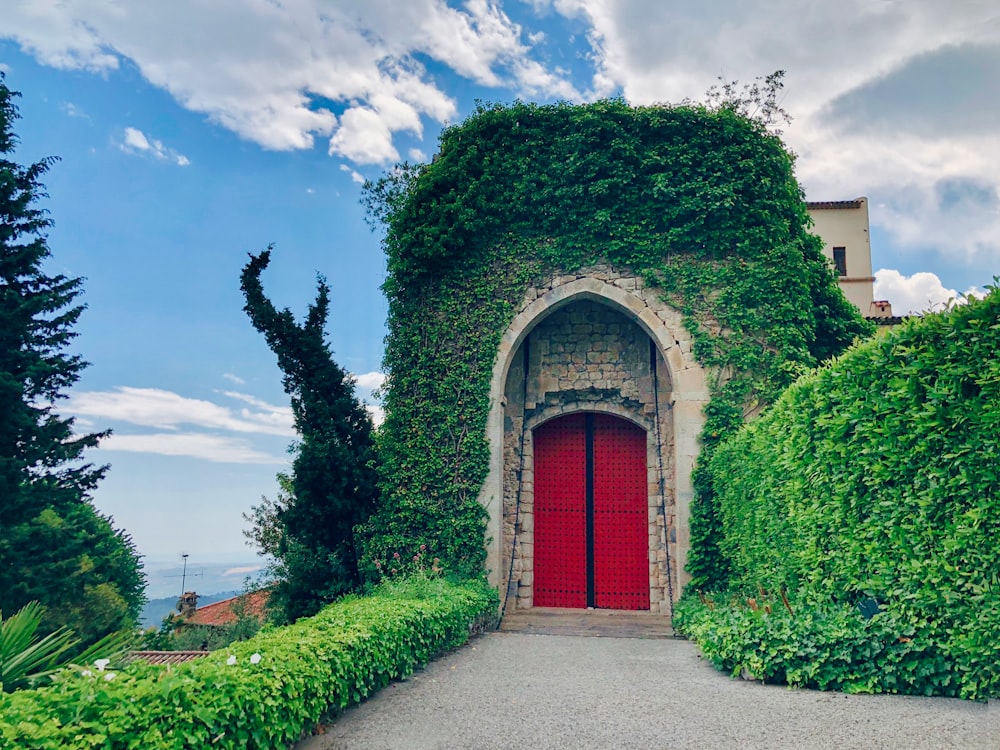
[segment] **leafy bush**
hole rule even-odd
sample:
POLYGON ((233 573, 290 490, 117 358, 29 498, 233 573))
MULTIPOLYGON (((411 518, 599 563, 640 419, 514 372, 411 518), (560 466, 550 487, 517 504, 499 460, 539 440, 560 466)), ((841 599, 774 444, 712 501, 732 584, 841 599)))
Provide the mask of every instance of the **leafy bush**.
POLYGON ((297 740, 327 713, 359 701, 399 677, 405 676, 440 652, 465 642, 473 626, 496 615, 496 593, 479 584, 457 586, 441 581, 420 581, 410 586, 398 582, 365 598, 349 597, 287 627, 269 631, 198 660, 170 668, 135 663, 120 673, 65 671, 55 686, 7 695, 0 706, 0 746, 28 748, 140 748, 147 750, 191 748, 281 748, 297 740))
MULTIPOLYGON (((979 698, 1000 695, 995 636, 1000 620, 1000 337, 1000 291, 995 289, 985 298, 912 321, 884 337, 863 343, 790 387, 770 411, 718 447, 711 468, 723 532, 720 548, 729 562, 735 590, 755 591, 758 585, 786 588, 811 606, 828 604, 840 613, 863 598, 875 599, 886 611, 894 632, 918 634, 932 663, 945 658, 952 683, 921 677, 903 682, 917 690, 979 698)), ((738 641, 750 648, 752 631, 767 642, 780 621, 722 608, 704 615, 738 641)), ((834 625, 809 618, 795 623, 813 645, 834 625)), ((873 619, 863 640, 885 620, 873 619)))
POLYGON ((896 615, 883 611, 866 620, 856 606, 797 602, 788 611, 781 603, 749 606, 746 601, 720 599, 703 602, 688 596, 675 609, 675 628, 696 641, 700 649, 716 668, 731 674, 799 687, 855 693, 896 693, 974 697, 984 696, 960 685, 960 676, 946 646, 938 642, 928 630, 902 623, 896 615))
POLYGON ((39 632, 43 621, 44 607, 37 602, 30 602, 5 620, 0 611, 0 692, 9 692, 43 683, 53 672, 71 663, 88 663, 94 659, 116 658, 124 654, 135 638, 128 629, 109 634, 83 651, 77 647, 80 641, 70 629, 62 628, 43 636, 39 632))

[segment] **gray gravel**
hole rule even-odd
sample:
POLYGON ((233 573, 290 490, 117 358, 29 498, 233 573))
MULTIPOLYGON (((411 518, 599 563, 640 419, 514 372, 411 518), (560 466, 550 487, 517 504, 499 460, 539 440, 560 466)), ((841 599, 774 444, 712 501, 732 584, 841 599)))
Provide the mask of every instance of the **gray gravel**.
POLYGON ((490 633, 435 662, 403 682, 392 685, 361 705, 348 710, 324 733, 298 744, 297 750, 479 749, 592 748, 901 748, 967 748, 1000 750, 1000 704, 985 705, 950 699, 897 696, 856 696, 800 690, 730 679, 700 659, 693 644, 683 641, 490 633))

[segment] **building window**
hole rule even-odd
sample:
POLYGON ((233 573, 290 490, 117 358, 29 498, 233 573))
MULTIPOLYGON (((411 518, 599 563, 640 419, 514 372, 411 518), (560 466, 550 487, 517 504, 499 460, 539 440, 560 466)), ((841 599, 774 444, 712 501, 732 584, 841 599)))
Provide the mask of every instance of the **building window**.
POLYGON ((846 251, 845 247, 833 247, 833 258, 835 267, 839 276, 843 277, 847 277, 846 251))

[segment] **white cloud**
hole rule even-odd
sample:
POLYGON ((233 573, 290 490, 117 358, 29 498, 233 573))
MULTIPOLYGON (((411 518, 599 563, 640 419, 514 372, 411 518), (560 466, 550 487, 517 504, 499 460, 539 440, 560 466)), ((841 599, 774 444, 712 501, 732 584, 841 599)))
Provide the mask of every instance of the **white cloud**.
POLYGON ((294 415, 290 405, 274 405, 247 394, 230 391, 226 391, 222 394, 234 400, 241 401, 251 406, 253 410, 245 408, 239 410, 239 418, 251 424, 265 425, 276 430, 270 434, 294 434, 294 415))
POLYGON ((101 441, 100 450, 133 452, 196 458, 218 463, 255 464, 277 465, 287 463, 288 458, 270 455, 256 449, 245 440, 230 437, 200 433, 164 433, 129 435, 116 433, 101 441))
POLYGON ((290 407, 272 405, 245 394, 227 392, 223 395, 248 403, 252 408, 242 408, 237 412, 227 407, 203 400, 187 398, 172 392, 159 389, 123 387, 110 391, 77 392, 70 397, 66 411, 73 414, 161 429, 176 430, 183 425, 242 433, 255 433, 290 437, 294 435, 293 421, 290 407))
POLYGON ((418 148, 411 148, 408 152, 408 156, 411 161, 419 163, 426 162, 428 157, 425 152, 418 148))
POLYGON ((13 39, 46 65, 102 71, 117 69, 120 59, 128 58, 150 82, 169 91, 181 104, 266 147, 280 150, 312 147, 315 137, 331 137, 330 151, 363 164, 396 159, 393 135, 401 130, 421 134, 421 118, 444 122, 456 114, 455 104, 428 73, 421 60, 430 59, 481 85, 509 87, 524 96, 575 97, 575 90, 561 77, 533 60, 529 36, 491 0, 466 0, 460 8, 441 0, 380 0, 343 4, 306 0, 216 0, 209 4, 193 0, 149 4, 107 3, 94 0, 16 1, 5 9, 3 36, 13 39), (324 103, 348 105, 340 119, 324 103))
POLYGON ((78 106, 71 102, 65 102, 62 106, 63 111, 69 116, 72 117, 86 119, 90 119, 89 115, 78 106))
POLYGON ((246 381, 242 378, 236 375, 229 373, 225 373, 221 376, 225 379, 237 385, 245 385, 246 381))
POLYGON ((383 423, 385 418, 385 413, 383 408, 379 406, 370 404, 366 404, 365 406, 371 417, 373 424, 377 427, 383 423))
POLYGON ((370 393, 382 387, 386 379, 385 373, 375 371, 366 373, 353 375, 358 389, 364 392, 370 393))
POLYGON ((166 147, 161 141, 149 138, 140 130, 130 127, 125 127, 124 136, 121 146, 122 150, 128 153, 143 153, 160 160, 169 160, 180 166, 188 166, 190 162, 188 158, 172 149, 166 147))
POLYGON ((962 303, 965 297, 984 295, 984 289, 972 288, 960 295, 957 290, 946 288, 936 274, 928 272, 919 272, 907 277, 893 269, 881 269, 875 272, 874 298, 888 300, 892 305, 894 315, 916 314, 935 310, 939 310, 950 303, 962 303))
POLYGON ((340 127, 330 140, 329 151, 330 155, 338 155, 361 164, 375 164, 394 161, 399 157, 392 141, 392 131, 376 111, 363 107, 353 107, 345 112, 340 119, 340 127))
POLYGON ((346 172, 350 173, 352 181, 358 184, 364 184, 365 178, 355 170, 345 164, 340 165, 340 170, 346 172))
POLYGON ((354 375, 356 386, 357 397, 362 401, 372 418, 373 423, 377 426, 384 422, 385 413, 379 402, 377 391, 384 385, 386 378, 384 373, 375 371, 366 373, 354 375))

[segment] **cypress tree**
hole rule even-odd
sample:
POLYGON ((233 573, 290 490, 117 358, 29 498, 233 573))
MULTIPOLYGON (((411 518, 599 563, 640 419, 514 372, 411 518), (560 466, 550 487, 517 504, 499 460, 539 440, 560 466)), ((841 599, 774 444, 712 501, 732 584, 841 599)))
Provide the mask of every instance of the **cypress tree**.
POLYGON ((292 620, 315 613, 321 606, 356 588, 360 581, 353 528, 368 519, 377 498, 373 425, 369 413, 354 395, 354 379, 334 361, 323 331, 329 311, 329 288, 320 276, 316 301, 309 307, 306 319, 300 326, 289 309, 278 311, 264 293, 259 277, 270 261, 270 248, 251 258, 240 276, 246 311, 254 328, 263 334, 283 373, 283 386, 290 397, 298 436, 291 476, 278 475, 282 489, 275 501, 266 500, 247 517, 254 527, 246 535, 276 561, 271 570, 278 580, 268 605, 279 620, 292 620))
POLYGON ((135 622, 144 601, 144 581, 139 560, 130 538, 94 509, 90 495, 108 468, 84 462, 81 456, 109 433, 76 434, 73 418, 61 417, 54 408, 88 363, 65 350, 77 334, 72 330, 85 306, 77 303, 83 279, 45 273, 44 266, 51 255, 45 232, 52 221, 36 203, 46 195, 40 180, 56 159, 50 157, 24 167, 9 158, 18 143, 12 125, 19 115, 13 99, 19 94, 10 90, 0 74, 0 610, 10 614, 34 599, 46 606, 43 629, 69 625, 86 643, 135 622))

